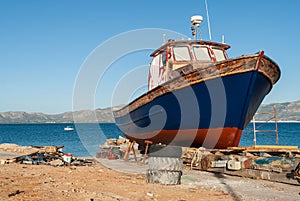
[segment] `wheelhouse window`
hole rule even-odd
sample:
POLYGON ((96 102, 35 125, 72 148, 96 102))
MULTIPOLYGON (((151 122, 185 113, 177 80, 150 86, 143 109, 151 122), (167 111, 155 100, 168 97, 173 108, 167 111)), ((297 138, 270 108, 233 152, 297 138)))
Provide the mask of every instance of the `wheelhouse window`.
POLYGON ((217 61, 221 61, 226 60, 225 54, 224 53, 222 49, 213 48, 214 54, 217 61))
POLYGON ((203 46, 193 46, 194 56, 195 54, 195 59, 199 61, 211 61, 211 59, 208 48, 203 46))
POLYGON ((173 50, 176 62, 177 61, 190 61, 191 59, 190 53, 189 52, 189 48, 186 46, 176 46, 172 48, 174 49, 173 50))

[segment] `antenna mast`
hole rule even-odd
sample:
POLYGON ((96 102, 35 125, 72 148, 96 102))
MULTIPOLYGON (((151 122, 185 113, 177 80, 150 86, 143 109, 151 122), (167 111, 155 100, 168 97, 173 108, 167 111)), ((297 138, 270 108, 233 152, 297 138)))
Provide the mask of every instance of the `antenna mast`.
POLYGON ((209 18, 208 7, 207 0, 205 0, 206 11, 207 17, 208 26, 209 36, 210 41, 212 41, 211 33, 210 26, 210 22, 209 18))

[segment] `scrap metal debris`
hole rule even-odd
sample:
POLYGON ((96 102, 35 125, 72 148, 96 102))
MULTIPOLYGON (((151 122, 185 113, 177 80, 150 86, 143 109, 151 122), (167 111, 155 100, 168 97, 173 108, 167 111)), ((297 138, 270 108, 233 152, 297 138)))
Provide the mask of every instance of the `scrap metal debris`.
POLYGON ((298 183, 300 183, 300 161, 295 169, 294 174, 294 176, 298 183))
MULTIPOLYGON (((110 160, 119 159, 125 158, 124 157, 124 156, 128 147, 130 144, 129 140, 120 136, 119 137, 118 139, 112 138, 107 139, 107 141, 102 145, 100 145, 100 151, 96 153, 96 158, 106 158, 110 160)), ((138 149, 138 145, 139 144, 135 143, 133 148, 137 153, 138 149)))
POLYGON ((33 165, 39 165, 41 164, 55 166, 73 165, 75 166, 92 165, 96 162, 92 159, 78 158, 68 153, 64 153, 62 150, 64 146, 20 146, 13 144, 2 144, 0 147, 0 153, 5 157, 0 157, 0 164, 17 163, 33 165))
POLYGON ((239 176, 244 176, 254 178, 258 178, 295 184, 296 179, 300 184, 300 150, 293 147, 283 146, 285 147, 275 146, 269 146, 267 147, 234 147, 226 149, 220 149, 190 148, 186 148, 182 155, 183 162, 192 169, 223 173, 239 176))

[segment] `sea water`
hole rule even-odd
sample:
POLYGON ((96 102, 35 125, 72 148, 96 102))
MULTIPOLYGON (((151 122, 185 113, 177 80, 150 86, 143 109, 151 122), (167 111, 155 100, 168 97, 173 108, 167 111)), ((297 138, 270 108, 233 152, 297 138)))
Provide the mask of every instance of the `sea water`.
POLYGON ((91 124, 87 123, 77 124, 73 124, 67 123, 69 124, 0 124, 0 144, 5 143, 12 143, 24 146, 49 146, 53 145, 58 146, 64 146, 63 151, 66 153, 70 153, 76 156, 95 156, 95 153, 100 150, 99 145, 104 143, 108 138, 117 138, 120 136, 124 137, 118 128, 114 123, 91 124), (63 129, 68 126, 74 127, 74 130, 68 131, 63 129))
MULTIPOLYGON (((286 123, 288 122, 282 123, 282 122, 277 124, 278 128, 278 141, 279 145, 296 146, 300 147, 300 122, 292 122, 286 123)), ((261 131, 256 133, 256 141, 257 145, 276 145, 276 132, 262 132, 266 130, 273 131, 277 130, 276 129, 276 124, 273 122, 269 123, 257 123, 255 124, 256 130, 261 131)), ((254 134, 253 131, 253 123, 250 123, 244 131, 239 144, 241 146, 251 146, 254 144, 253 139, 254 134)))
MULTIPOLYGON (((119 136, 124 137, 122 133, 114 123, 86 124, 81 124, 7 124, 0 124, 0 143, 13 143, 25 146, 47 146, 51 145, 60 146, 64 145, 63 152, 70 153, 76 156, 95 156, 95 153, 100 150, 99 145, 104 143, 109 138, 118 138, 119 136), (71 131, 66 131, 63 129, 67 126, 71 126, 75 129, 71 131)), ((279 145, 292 145, 300 147, 300 123, 278 123, 279 139, 279 145)), ((266 132, 264 133, 257 133, 257 144, 264 145, 275 145, 276 141, 276 137, 275 133, 270 133, 266 132)), ((253 125, 249 124, 247 128, 243 132, 243 133, 239 146, 249 146, 253 145, 253 125)), ((266 124, 256 124, 256 128, 260 130, 275 130, 275 123, 268 123, 266 124)))

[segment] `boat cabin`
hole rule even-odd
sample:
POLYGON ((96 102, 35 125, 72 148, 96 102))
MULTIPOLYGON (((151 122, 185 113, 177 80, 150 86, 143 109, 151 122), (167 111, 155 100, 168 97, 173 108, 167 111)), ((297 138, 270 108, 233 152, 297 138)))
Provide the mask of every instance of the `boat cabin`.
POLYGON ((169 41, 151 54, 152 60, 150 66, 148 82, 148 91, 174 78, 192 71, 199 68, 203 69, 209 67, 212 63, 222 61, 228 59, 226 52, 226 50, 230 48, 228 44, 205 41, 195 41, 197 40, 179 41, 169 40, 169 41))

